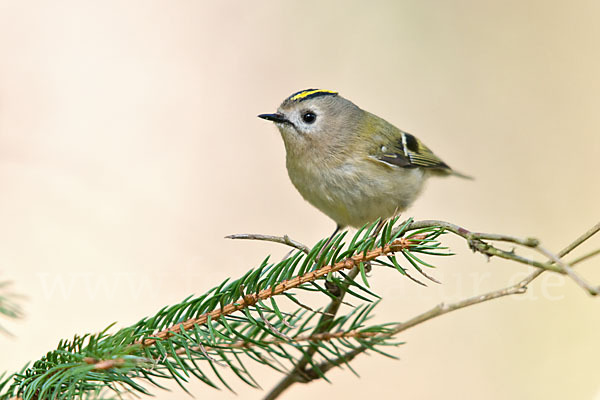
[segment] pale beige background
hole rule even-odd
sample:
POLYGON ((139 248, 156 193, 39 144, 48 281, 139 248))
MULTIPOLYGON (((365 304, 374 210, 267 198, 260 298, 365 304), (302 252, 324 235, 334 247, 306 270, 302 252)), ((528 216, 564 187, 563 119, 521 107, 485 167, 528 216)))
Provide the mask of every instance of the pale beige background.
MULTIPOLYGON (((275 128, 255 115, 273 111, 286 95, 309 86, 333 89, 421 138, 452 166, 478 178, 472 182, 454 179, 432 181, 408 215, 449 220, 473 229, 541 237, 548 247, 557 250, 599 220, 598 160, 600 155, 600 3, 593 1, 421 1, 376 2, 90 1, 1 1, 0 11, 0 279, 14 280, 16 289, 27 296, 25 321, 6 324, 17 338, 0 337, 0 370, 15 370, 75 333, 94 332, 117 320, 122 327, 192 293, 200 293, 229 276, 238 277, 269 253, 281 258, 285 250, 275 245, 225 241, 222 236, 236 232, 287 233, 308 244, 330 233, 333 223, 302 200, 286 177, 282 142, 275 128)), ((392 351, 401 361, 363 355, 354 362, 361 379, 339 369, 330 374, 333 385, 322 382, 293 388, 285 398, 371 398, 600 399, 600 304, 564 278, 548 275, 536 282, 524 298, 504 299, 448 315, 401 335, 408 344, 392 351)), ((445 284, 421 289, 389 271, 375 271, 371 284, 385 299, 377 313, 379 321, 403 320, 436 304, 499 287, 523 275, 523 267, 471 254, 461 240, 447 239, 457 257, 440 260, 435 275, 445 284)), ((199 398, 230 399, 235 396, 194 383, 190 389, 199 398)), ((256 399, 264 395, 231 378, 240 398, 256 399)), ((598 259, 580 268, 588 279, 600 283, 598 259)), ((260 368, 257 377, 266 389, 280 377, 260 368)), ((174 392, 155 391, 161 399, 188 399, 176 386, 174 392)))

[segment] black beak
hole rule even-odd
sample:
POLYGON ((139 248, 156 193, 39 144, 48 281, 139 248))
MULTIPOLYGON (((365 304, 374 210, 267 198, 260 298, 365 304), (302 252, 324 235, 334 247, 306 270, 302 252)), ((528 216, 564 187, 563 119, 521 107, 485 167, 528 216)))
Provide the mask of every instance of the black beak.
POLYGON ((266 120, 278 123, 291 123, 281 114, 276 113, 272 114, 262 114, 258 115, 258 117, 266 120))

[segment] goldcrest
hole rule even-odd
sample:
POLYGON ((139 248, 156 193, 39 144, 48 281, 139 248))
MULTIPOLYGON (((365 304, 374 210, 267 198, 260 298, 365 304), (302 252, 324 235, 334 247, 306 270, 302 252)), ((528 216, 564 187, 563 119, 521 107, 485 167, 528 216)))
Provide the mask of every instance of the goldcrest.
POLYGON ((405 210, 421 193, 425 180, 431 176, 465 176, 454 171, 416 137, 397 128, 383 119, 362 109, 332 90, 308 89, 293 94, 282 102, 275 114, 259 114, 260 118, 274 122, 282 136, 286 151, 286 164, 289 176, 295 187, 306 200, 334 220, 340 229, 347 226, 360 227, 375 220, 389 218, 405 210))

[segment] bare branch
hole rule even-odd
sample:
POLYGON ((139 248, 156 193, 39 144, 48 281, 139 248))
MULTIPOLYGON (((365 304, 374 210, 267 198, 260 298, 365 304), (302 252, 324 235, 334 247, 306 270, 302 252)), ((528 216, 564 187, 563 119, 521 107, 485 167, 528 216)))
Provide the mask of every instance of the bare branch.
POLYGON ((591 237, 600 231, 600 222, 599 222, 583 234, 569 245, 558 253, 558 257, 562 258, 591 237))
MULTIPOLYGON (((558 257, 562 258, 568 254, 577 247, 587 240, 600 231, 600 222, 599 222, 558 253, 558 257)), ((526 285, 535 279, 545 271, 540 269, 540 270, 535 271, 524 279, 522 280, 526 285)), ((570 265, 575 265, 575 262, 570 265)), ((575 260, 579 263, 580 261, 575 260)))
POLYGON ((599 254, 600 254, 600 249, 597 249, 593 251, 577 258, 569 263, 571 266, 575 266, 577 264, 595 256, 599 254))
POLYGON ((598 294, 600 289, 599 287, 594 288, 586 281, 577 274, 575 272, 572 267, 563 261, 556 255, 544 248, 538 245, 536 248, 539 252, 552 260, 564 270, 578 285, 586 290, 590 294, 594 296, 598 294))
POLYGON ((308 254, 310 250, 307 246, 299 242, 292 239, 287 235, 281 236, 266 235, 258 234, 233 234, 224 237, 230 239, 256 240, 261 241, 267 241, 287 245, 294 248, 299 250, 306 254, 308 254))
POLYGON ((491 240, 500 241, 517 244, 527 247, 536 247, 540 242, 534 238, 527 238, 523 239, 507 235, 498 234, 482 233, 472 232, 460 226, 445 221, 431 220, 424 220, 422 221, 416 221, 410 224, 410 226, 405 230, 415 230, 424 228, 440 226, 447 230, 468 240, 478 239, 483 240, 491 240))

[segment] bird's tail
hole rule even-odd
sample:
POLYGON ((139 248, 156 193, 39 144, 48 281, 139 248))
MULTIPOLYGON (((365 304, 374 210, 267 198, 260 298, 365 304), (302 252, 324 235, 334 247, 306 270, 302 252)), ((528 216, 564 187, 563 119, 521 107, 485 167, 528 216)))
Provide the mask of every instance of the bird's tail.
POLYGON ((450 174, 454 176, 460 177, 461 178, 470 180, 474 180, 474 177, 467 175, 466 175, 455 170, 451 170, 450 174))

